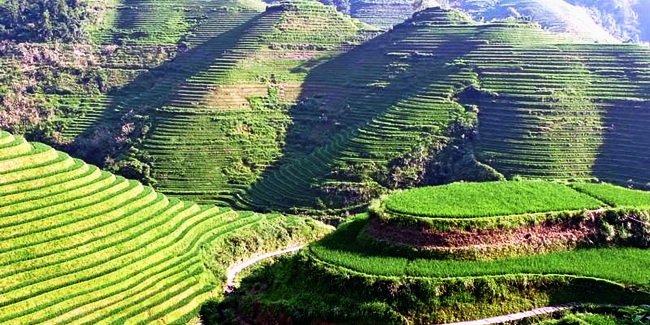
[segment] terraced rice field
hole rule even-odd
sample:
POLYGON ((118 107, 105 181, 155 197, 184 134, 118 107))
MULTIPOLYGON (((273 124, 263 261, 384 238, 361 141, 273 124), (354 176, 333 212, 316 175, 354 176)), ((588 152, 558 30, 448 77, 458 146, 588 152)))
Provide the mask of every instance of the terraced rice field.
MULTIPOLYGON (((442 186, 414 189, 391 195, 385 202, 387 210, 394 213, 426 217, 475 218, 558 211, 589 209, 595 210, 605 205, 590 195, 580 193, 563 184, 551 183, 540 181, 522 181, 518 182, 456 183, 442 186)), ((577 187, 588 186, 588 184, 577 187)))
POLYGON ((646 208, 650 207, 650 192, 624 188, 609 184, 576 183, 572 185, 573 188, 581 192, 597 198, 611 206, 618 207, 629 207, 646 208))
POLYGON ((468 261, 421 259, 411 259, 387 256, 367 250, 360 246, 356 239, 366 223, 363 217, 344 226, 331 236, 310 246, 310 255, 326 265, 335 265, 350 271, 359 272, 371 276, 408 277, 453 278, 492 276, 520 274, 539 275, 564 275, 570 277, 584 277, 616 282, 628 285, 644 286, 650 282, 650 273, 648 269, 649 250, 634 248, 609 248, 589 249, 484 261, 468 261), (619 265, 625 265, 626 271, 621 273, 619 265))
POLYGON ((162 323, 182 322, 196 314, 200 305, 210 297, 218 296, 222 289, 218 281, 205 267, 201 252, 215 241, 273 218, 253 213, 241 213, 222 208, 201 206, 167 197, 139 183, 112 175, 39 143, 30 144, 21 138, 0 131, 0 322, 4 324, 48 323, 162 323))
MULTIPOLYGON (((463 183, 401 192, 383 199, 383 206, 395 205, 400 211, 419 216, 444 216, 440 218, 423 218, 432 224, 413 223, 410 219, 392 224, 377 210, 348 219, 334 233, 311 245, 297 256, 272 266, 250 283, 268 283, 268 289, 258 293, 245 293, 238 304, 264 306, 266 319, 288 315, 303 322, 320 321, 324 322, 345 321, 366 324, 446 323, 479 319, 568 303, 634 305, 650 303, 649 285, 648 214, 640 192, 603 184, 573 184, 577 191, 565 184, 532 182, 463 183), (546 219, 527 219, 519 199, 527 200, 533 205, 543 202, 550 205, 541 215, 546 219), (444 212, 464 222, 487 220, 504 221, 497 227, 485 228, 451 224, 444 212), (603 206, 599 200, 579 192, 630 203, 620 207, 603 206), (476 203, 489 213, 472 215, 471 207, 476 203), (583 211, 551 211, 551 209, 579 209, 582 204, 583 211), (486 207, 480 192, 493 204, 486 207)), ((245 317, 255 318, 259 314, 255 310, 242 313, 245 317)))
MULTIPOLYGON (((385 164, 412 151, 426 139, 443 145, 452 140, 449 125, 459 120, 477 118, 477 133, 467 135, 475 145, 471 156, 509 178, 580 179, 596 178, 621 183, 631 179, 638 184, 645 184, 648 178, 646 142, 633 140, 647 137, 637 121, 644 121, 650 101, 647 90, 648 70, 644 68, 650 58, 647 48, 631 45, 580 44, 571 36, 559 36, 540 30, 533 25, 513 22, 476 23, 452 12, 431 9, 420 13, 412 20, 312 70, 305 83, 328 84, 327 77, 336 74, 338 78, 329 84, 344 84, 346 89, 326 93, 322 98, 341 97, 347 99, 339 105, 322 111, 296 108, 293 114, 295 134, 287 133, 287 148, 311 148, 301 158, 281 160, 280 168, 270 170, 244 195, 238 197, 241 206, 285 209, 317 206, 314 196, 323 199, 326 206, 335 206, 319 188, 343 182, 335 177, 341 169, 385 164), (357 66, 355 70, 347 71, 344 66, 357 66)), ((350 186, 366 186, 351 179, 350 186)))
POLYGON ((284 101, 291 102, 297 96, 284 93, 283 76, 297 81, 287 84, 287 89, 304 77, 305 73, 288 73, 311 58, 339 52, 342 42, 355 40, 361 28, 333 10, 317 4, 294 4, 252 17, 248 22, 221 36, 219 42, 213 42, 217 47, 210 48, 210 53, 217 53, 210 66, 187 78, 175 92, 170 101, 158 108, 152 132, 142 147, 155 159, 154 175, 162 192, 212 203, 218 200, 227 200, 233 193, 246 189, 264 169, 272 165, 281 155, 284 133, 290 122, 284 101), (280 100, 273 106, 264 103, 270 91, 279 91, 273 100, 280 100), (304 50, 299 47, 313 47, 304 50))

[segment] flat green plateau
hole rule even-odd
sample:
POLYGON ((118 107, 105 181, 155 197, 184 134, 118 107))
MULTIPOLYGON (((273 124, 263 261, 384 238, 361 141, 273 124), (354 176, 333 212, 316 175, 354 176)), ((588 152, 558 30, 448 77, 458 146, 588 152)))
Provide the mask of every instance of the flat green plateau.
POLYGON ((335 233, 309 247, 310 255, 324 263, 336 265, 343 268, 373 276, 404 277, 452 278, 469 277, 496 276, 516 274, 547 275, 562 275, 601 279, 627 285, 642 286, 650 284, 650 250, 634 248, 609 248, 583 249, 539 255, 483 261, 469 261, 414 259, 384 256, 363 247, 356 240, 359 234, 368 223, 367 215, 362 215, 341 226, 335 233))
MULTIPOLYGON (((386 209, 390 212, 421 217, 440 218, 473 218, 501 216, 558 211, 589 209, 597 209, 604 206, 603 202, 589 195, 581 193, 564 184, 539 181, 521 181, 517 182, 458 183, 442 186, 421 188, 400 192, 389 197, 385 202, 386 209)), ((650 203, 650 197, 645 201, 650 203)))

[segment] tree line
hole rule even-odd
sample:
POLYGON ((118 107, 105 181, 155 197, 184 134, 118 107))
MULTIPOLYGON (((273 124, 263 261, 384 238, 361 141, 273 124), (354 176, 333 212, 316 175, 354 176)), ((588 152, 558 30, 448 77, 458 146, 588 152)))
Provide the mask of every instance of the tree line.
POLYGON ((4 39, 12 39, 17 41, 44 42, 54 41, 73 42, 84 40, 86 36, 83 27, 84 20, 88 18, 87 2, 80 0, 6 0, 0 4, 0 37, 4 39))

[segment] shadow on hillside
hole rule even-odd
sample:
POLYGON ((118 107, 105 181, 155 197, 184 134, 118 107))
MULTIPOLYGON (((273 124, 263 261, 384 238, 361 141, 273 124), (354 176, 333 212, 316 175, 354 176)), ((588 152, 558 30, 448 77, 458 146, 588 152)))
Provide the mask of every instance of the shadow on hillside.
MULTIPOLYGON (((312 69, 304 83, 299 103, 289 110, 293 123, 287 131, 283 158, 265 170, 260 178, 241 199, 260 211, 277 210, 308 210, 317 206, 322 193, 319 189, 319 182, 336 170, 337 158, 352 155, 362 158, 369 156, 368 152, 355 152, 351 146, 351 140, 360 130, 400 101, 425 93, 436 79, 457 73, 459 68, 449 68, 444 65, 474 50, 478 43, 469 42, 460 44, 457 36, 450 35, 435 47, 425 48, 434 55, 422 55, 415 50, 405 54, 400 44, 413 29, 401 26, 312 69)), ((415 130, 415 134, 420 134, 421 130, 415 130)))
POLYGON ((107 94, 110 101, 104 109, 100 118, 83 132, 64 150, 91 163, 100 165, 104 163, 105 158, 115 154, 115 139, 120 136, 122 132, 123 118, 127 115, 139 115, 155 117, 155 109, 163 107, 172 100, 187 79, 211 67, 214 62, 228 53, 228 49, 234 46, 238 42, 241 35, 267 13, 260 13, 242 24, 214 37, 199 45, 180 53, 173 59, 166 62, 155 68, 141 74, 128 84, 107 94))
MULTIPOLYGON (((602 180, 622 184, 627 184, 639 188, 645 188, 650 181, 650 130, 647 122, 650 117, 650 104, 646 102, 619 102, 608 108, 602 119, 605 130, 603 134, 603 144, 594 166, 594 175, 602 180)), ((650 92, 650 85, 643 91, 646 97, 650 92)))

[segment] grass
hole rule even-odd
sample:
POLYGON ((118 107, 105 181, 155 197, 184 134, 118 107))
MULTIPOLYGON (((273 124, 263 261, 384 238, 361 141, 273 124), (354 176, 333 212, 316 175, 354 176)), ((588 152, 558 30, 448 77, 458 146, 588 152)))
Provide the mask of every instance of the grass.
POLYGON ((603 203, 590 196, 578 192, 563 184, 538 181, 520 181, 518 182, 457 183, 448 185, 408 190, 390 196, 385 202, 386 208, 391 212, 426 217, 451 218, 467 218, 490 217, 544 212, 589 209, 596 209, 603 206, 603 203))
POLYGON ((0 142, 8 145, 0 147, 0 165, 8 166, 0 174, 0 219, 0 322, 10 324, 95 322, 110 319, 117 323, 131 322, 146 323, 161 321, 168 323, 181 322, 197 313, 200 305, 210 297, 220 297, 226 268, 230 265, 255 254, 319 238, 331 229, 315 221, 295 216, 267 215, 202 206, 169 198, 135 181, 114 176, 41 144, 31 144, 21 138, 0 131, 0 142), (49 159, 40 159, 42 152, 50 153, 49 159))
POLYGON ((486 261, 465 261, 418 259, 409 260, 405 258, 378 256, 359 247, 356 238, 368 219, 362 217, 342 226, 337 232, 310 246, 311 254, 321 261, 373 276, 448 278, 490 276, 524 274, 567 275, 602 279, 630 285, 645 286, 650 285, 650 269, 647 262, 650 258, 650 250, 633 248, 580 249, 573 251, 486 261), (620 270, 623 265, 626 271, 620 270))
POLYGON ((579 183, 571 185, 573 188, 581 192, 594 197, 614 207, 625 207, 650 208, 650 192, 625 188, 605 183, 579 183))
POLYGON ((619 319, 615 317, 610 315, 604 315, 588 313, 577 313, 568 315, 567 315, 559 319, 549 320, 543 321, 536 324, 539 325, 569 325, 574 324, 607 325, 617 325, 630 324, 632 323, 625 320, 619 319))

